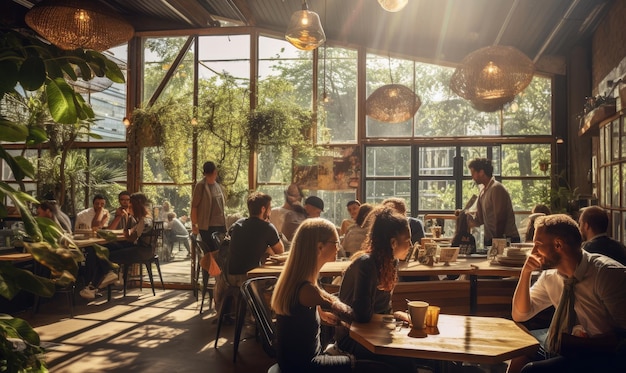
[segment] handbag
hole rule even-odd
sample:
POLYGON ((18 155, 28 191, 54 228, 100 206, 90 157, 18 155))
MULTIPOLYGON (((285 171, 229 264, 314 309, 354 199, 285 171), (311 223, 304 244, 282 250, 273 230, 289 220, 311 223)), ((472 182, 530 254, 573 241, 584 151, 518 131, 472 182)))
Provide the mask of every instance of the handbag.
POLYGON ((210 276, 215 277, 220 275, 222 271, 220 267, 214 257, 213 253, 217 253, 217 251, 212 252, 206 252, 200 261, 200 266, 208 272, 210 276))

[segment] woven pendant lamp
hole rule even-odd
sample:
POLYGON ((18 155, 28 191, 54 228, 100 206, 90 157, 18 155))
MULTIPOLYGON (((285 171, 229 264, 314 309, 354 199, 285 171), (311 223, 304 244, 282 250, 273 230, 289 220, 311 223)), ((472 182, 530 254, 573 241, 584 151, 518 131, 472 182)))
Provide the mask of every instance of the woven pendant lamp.
POLYGON ((380 122, 393 123, 401 123, 406 121, 413 117, 421 105, 421 100, 414 92, 404 85, 396 84, 389 84, 378 88, 366 99, 366 115, 380 122))
POLYGON ((60 48, 66 50, 71 50, 82 48, 103 51, 128 41, 134 35, 134 29, 132 25, 110 10, 100 5, 97 1, 61 0, 45 0, 33 6, 25 15, 25 20, 28 25, 44 38, 60 48))
POLYGON ((472 102, 472 106, 481 111, 495 111, 499 109, 505 104, 511 102, 515 96, 525 89, 532 80, 534 69, 533 62, 525 55, 515 48, 506 46, 490 46, 474 51, 464 58, 453 74, 450 83, 450 88, 461 97, 472 102))

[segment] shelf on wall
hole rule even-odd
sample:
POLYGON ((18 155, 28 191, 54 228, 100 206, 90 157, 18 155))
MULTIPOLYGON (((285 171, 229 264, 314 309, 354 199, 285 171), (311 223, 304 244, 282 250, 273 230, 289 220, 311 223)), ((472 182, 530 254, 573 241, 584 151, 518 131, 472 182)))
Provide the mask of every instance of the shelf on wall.
POLYGON ((585 115, 579 128, 578 136, 586 135, 597 136, 599 133, 599 128, 601 123, 610 120, 614 119, 617 115, 616 111, 616 107, 613 103, 613 105, 603 105, 593 110, 585 115))

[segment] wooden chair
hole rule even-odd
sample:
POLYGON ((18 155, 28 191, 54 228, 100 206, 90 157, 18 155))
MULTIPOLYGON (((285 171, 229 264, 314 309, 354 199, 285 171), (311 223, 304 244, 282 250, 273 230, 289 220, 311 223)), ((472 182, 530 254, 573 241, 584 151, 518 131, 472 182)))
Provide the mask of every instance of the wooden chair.
POLYGON ((150 231, 143 233, 146 237, 149 237, 150 241, 151 253, 143 257, 139 256, 118 262, 124 266, 123 277, 124 278, 123 291, 124 296, 126 296, 129 269, 132 264, 140 264, 139 272, 140 290, 143 288, 143 283, 142 264, 146 267, 151 285, 153 295, 156 295, 152 270, 152 264, 156 264, 157 269, 163 290, 165 290, 165 288, 159 262, 159 257, 157 253, 159 243, 162 242, 163 226, 163 222, 157 220, 150 231))

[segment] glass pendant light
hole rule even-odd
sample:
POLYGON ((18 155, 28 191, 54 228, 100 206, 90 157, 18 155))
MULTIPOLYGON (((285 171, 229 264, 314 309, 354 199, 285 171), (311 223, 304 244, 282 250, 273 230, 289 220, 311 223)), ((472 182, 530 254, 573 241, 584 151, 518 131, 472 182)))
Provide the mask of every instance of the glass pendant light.
POLYGON ((383 9, 389 12, 397 12, 401 10, 407 5, 408 1, 409 0, 378 0, 379 3, 383 9))
POLYGON ((302 10, 294 12, 291 17, 289 25, 285 35, 286 40, 292 44, 297 48, 303 50, 314 50, 325 42, 326 37, 320 21, 319 15, 316 13, 308 10, 308 6, 306 0, 302 0, 302 10))

